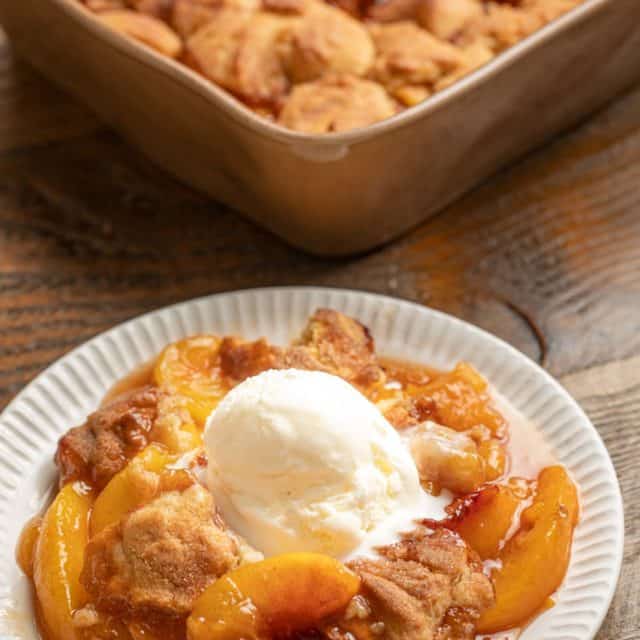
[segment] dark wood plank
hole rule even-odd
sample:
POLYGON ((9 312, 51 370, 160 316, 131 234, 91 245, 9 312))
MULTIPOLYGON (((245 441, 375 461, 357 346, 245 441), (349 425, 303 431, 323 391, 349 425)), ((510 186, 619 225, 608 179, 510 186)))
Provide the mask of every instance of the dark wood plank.
POLYGON ((583 404, 606 441, 620 475, 627 511, 627 532, 622 586, 598 640, 637 640, 640 623, 638 580, 640 573, 640 486, 636 470, 640 447, 637 429, 640 411, 640 89, 630 93, 580 127, 496 177, 396 243, 380 251, 348 260, 325 260, 305 256, 221 206, 194 193, 160 172, 79 106, 11 57, 6 41, 0 40, 0 407, 50 362, 86 339, 116 323, 162 305, 208 293, 253 286, 311 284, 358 288, 419 301, 479 324, 507 340, 558 375, 583 404))

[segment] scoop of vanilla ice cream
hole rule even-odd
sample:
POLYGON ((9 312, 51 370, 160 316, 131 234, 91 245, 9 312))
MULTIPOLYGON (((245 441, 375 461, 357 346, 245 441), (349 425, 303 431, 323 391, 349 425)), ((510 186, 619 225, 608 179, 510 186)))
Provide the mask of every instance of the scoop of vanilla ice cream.
POLYGON ((413 513, 424 507, 424 498, 415 464, 396 431, 373 404, 341 378, 322 372, 294 370, 271 370, 246 380, 231 391, 208 418, 204 439, 209 458, 208 482, 218 507, 228 524, 251 544, 266 555, 298 551, 321 552, 341 558, 350 554, 389 519, 398 521, 398 513, 413 513))

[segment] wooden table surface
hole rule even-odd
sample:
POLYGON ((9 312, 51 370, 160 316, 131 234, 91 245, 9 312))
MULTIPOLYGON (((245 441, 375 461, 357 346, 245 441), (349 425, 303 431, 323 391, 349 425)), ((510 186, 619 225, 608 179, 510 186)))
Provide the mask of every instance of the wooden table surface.
POLYGON ((163 174, 78 105, 14 58, 0 30, 0 408, 48 364, 78 344, 121 321, 166 304, 209 293, 265 285, 331 285, 384 293, 424 303, 478 324, 515 345, 558 377, 587 411, 608 446, 619 476, 626 506, 626 539, 621 584, 598 640, 636 640, 640 638, 640 88, 620 98, 579 127, 505 171, 389 247, 356 259, 326 260, 305 256, 221 206, 196 194, 163 174))

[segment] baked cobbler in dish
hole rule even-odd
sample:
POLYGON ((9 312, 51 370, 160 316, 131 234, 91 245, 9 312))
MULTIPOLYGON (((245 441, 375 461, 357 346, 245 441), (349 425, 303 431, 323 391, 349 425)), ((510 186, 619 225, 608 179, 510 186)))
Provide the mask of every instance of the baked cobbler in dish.
POLYGON ((164 55, 180 60, 236 97, 258 113, 290 129, 310 133, 338 132, 366 126, 417 104, 490 60, 495 56, 582 2, 578 0, 165 0, 163 0, 81 0, 104 24, 149 46, 164 55))
POLYGON ((198 335, 168 345, 153 363, 116 385, 96 412, 60 439, 55 458, 59 473, 59 491, 44 513, 26 525, 17 550, 18 563, 33 582, 39 629, 46 640, 459 640, 520 628, 551 605, 567 569, 579 505, 576 488, 565 469, 554 461, 542 438, 470 364, 461 363, 449 372, 379 357, 368 329, 355 320, 333 310, 317 310, 299 338, 286 347, 234 337, 198 335))

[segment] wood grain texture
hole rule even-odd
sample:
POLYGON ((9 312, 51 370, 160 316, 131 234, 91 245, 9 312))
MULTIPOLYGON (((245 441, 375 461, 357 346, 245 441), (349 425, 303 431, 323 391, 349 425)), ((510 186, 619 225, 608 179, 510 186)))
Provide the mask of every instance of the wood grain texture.
POLYGON ((640 640, 640 481, 638 477, 640 401, 640 89, 632 92, 572 132, 499 175, 398 242, 378 252, 348 260, 323 260, 302 255, 222 206, 201 197, 158 171, 82 108, 11 57, 7 42, 0 38, 0 408, 45 366, 79 343, 118 322, 163 305, 209 293, 253 286, 300 284, 348 287, 395 295, 442 309, 491 330, 543 364, 576 395, 605 439, 616 465, 625 497, 627 532, 622 585, 598 640, 640 640))

